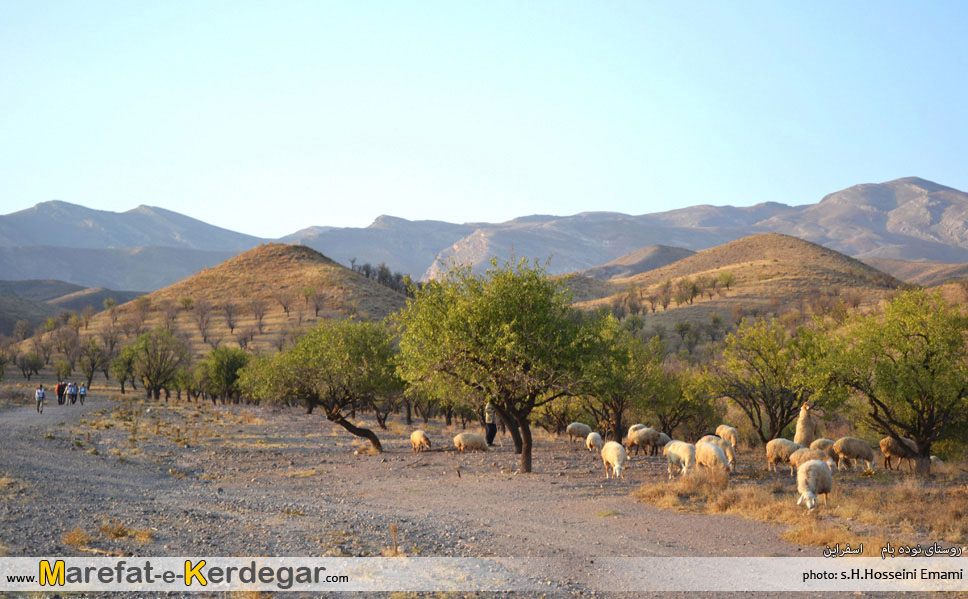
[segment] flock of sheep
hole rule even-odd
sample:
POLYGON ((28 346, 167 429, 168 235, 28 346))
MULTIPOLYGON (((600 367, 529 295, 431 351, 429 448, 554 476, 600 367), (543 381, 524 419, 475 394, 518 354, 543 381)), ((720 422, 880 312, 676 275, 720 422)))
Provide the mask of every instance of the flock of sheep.
MULTIPOLYGON (((661 450, 667 462, 668 477, 672 480, 674 472, 683 475, 696 468, 720 469, 728 474, 735 468, 735 450, 738 446, 738 431, 725 423, 718 426, 715 433, 703 436, 694 444, 672 439, 666 434, 641 424, 635 424, 629 428, 625 445, 615 441, 603 442, 602 436, 583 423, 573 422, 565 429, 571 441, 584 440, 589 451, 598 451, 602 458, 607 478, 622 478, 631 451, 647 451, 654 456, 661 450)), ((801 406, 794 441, 781 438, 770 440, 766 446, 767 469, 775 472, 779 463, 789 464, 791 477, 796 471, 798 502, 813 510, 822 494, 825 506, 833 484, 833 469, 855 468, 862 461, 870 471, 874 468, 874 451, 868 443, 855 437, 844 437, 834 440, 819 437, 819 422, 814 416, 809 402, 801 406)), ((886 468, 891 469, 892 458, 898 458, 898 466, 910 454, 892 436, 879 441, 886 468)), ((472 433, 462 433, 453 438, 458 453, 469 451, 488 451, 484 436, 472 433)), ((414 453, 430 448, 430 441, 424 431, 416 430, 411 435, 411 443, 414 453)), ((901 438, 910 451, 917 449, 911 439, 901 438)), ((932 465, 942 465, 937 456, 931 456, 932 465)))

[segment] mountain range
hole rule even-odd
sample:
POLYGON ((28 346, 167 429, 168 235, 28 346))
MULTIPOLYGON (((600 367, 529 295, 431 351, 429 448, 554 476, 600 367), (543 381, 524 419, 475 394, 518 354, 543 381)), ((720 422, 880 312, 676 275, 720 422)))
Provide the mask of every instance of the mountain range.
POLYGON ((968 262, 968 193, 911 176, 879 184, 861 184, 828 195, 817 203, 798 206, 769 202, 746 207, 704 205, 642 215, 631 215, 609 212, 586 212, 569 216, 532 215, 501 223, 452 223, 381 216, 366 228, 311 226, 275 241, 233 232, 161 208, 142 206, 123 213, 94 210, 64 202, 48 202, 0 217, 0 279, 58 279, 81 285, 150 291, 164 287, 267 241, 306 245, 343 264, 384 263, 391 269, 421 279, 433 278, 450 261, 485 269, 492 257, 549 259, 548 271, 559 274, 595 268, 653 244, 696 252, 756 233, 783 232, 863 260, 926 261, 950 264, 968 262))

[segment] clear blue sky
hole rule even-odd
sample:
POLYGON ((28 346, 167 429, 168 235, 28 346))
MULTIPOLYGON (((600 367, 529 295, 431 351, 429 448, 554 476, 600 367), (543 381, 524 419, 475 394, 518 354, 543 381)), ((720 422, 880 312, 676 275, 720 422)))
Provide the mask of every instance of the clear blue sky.
POLYGON ((104 210, 125 211, 143 203, 167 208, 237 231, 274 238, 310 225, 365 226, 380 214, 454 221, 499 221, 531 213, 571 214, 589 209, 641 214, 701 203, 748 205, 764 201, 807 204, 846 186, 915 175, 968 191, 968 2, 765 1, 669 2, 401 2, 30 1, 0 0, 0 213, 10 213, 53 198, 104 210))

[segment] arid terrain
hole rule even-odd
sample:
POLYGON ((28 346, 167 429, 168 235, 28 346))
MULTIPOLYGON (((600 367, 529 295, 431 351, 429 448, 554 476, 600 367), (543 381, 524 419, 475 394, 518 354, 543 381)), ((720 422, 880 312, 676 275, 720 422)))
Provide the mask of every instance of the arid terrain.
MULTIPOLYGON (((171 555, 377 556, 394 554, 391 527, 397 528, 396 552, 410 556, 533 556, 573 558, 603 556, 819 556, 822 548, 789 543, 780 537, 788 528, 727 515, 713 516, 661 510, 634 499, 632 491, 666 480, 662 457, 635 457, 625 479, 605 481, 601 459, 565 439, 538 432, 533 475, 514 474, 518 461, 505 435, 489 453, 457 455, 450 440, 457 430, 432 421, 424 426, 434 444, 432 451, 413 455, 408 442, 409 429, 398 421, 380 433, 386 452, 371 456, 359 441, 318 414, 306 415, 303 409, 146 402, 130 394, 124 402, 93 395, 84 406, 48 405, 43 414, 17 403, 0 410, 3 450, 0 454, 0 542, 6 555, 171 555)), ((757 453, 740 454, 739 476, 763 469, 757 453)), ((565 579, 560 593, 582 595, 582 580, 565 579)), ((789 488, 789 503, 795 502, 795 484, 784 475, 768 476, 789 488)), ((818 516, 803 514, 805 522, 818 516)))

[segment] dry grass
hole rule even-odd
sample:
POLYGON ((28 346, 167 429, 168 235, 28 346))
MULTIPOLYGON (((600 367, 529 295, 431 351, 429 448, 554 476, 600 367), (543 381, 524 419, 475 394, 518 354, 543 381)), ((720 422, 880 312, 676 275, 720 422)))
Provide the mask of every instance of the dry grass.
POLYGON ((93 541, 93 537, 82 528, 78 526, 62 535, 61 539, 63 543, 71 547, 78 548, 85 548, 93 541))
POLYGON ((110 539, 120 539, 129 537, 132 533, 132 531, 120 521, 108 521, 99 526, 98 529, 101 534, 110 539))

